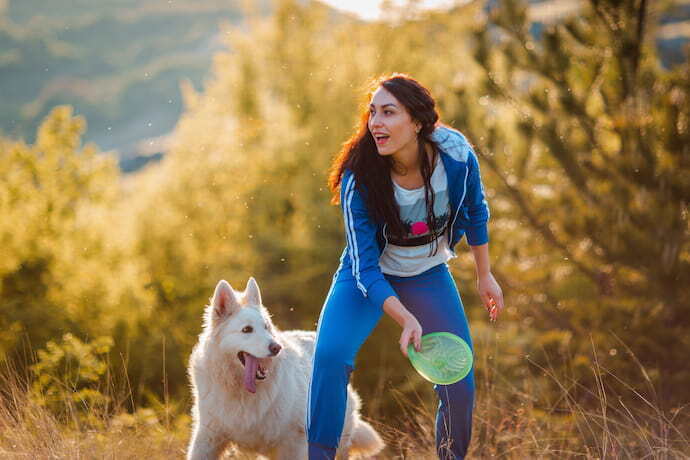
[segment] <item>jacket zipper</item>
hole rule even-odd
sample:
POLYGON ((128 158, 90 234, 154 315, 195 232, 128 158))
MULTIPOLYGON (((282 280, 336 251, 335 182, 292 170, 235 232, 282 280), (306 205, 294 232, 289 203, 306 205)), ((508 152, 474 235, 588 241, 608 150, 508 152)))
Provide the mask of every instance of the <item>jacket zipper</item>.
POLYGON ((388 241, 385 232, 386 227, 387 223, 384 223, 383 229, 382 231, 385 242, 383 250, 381 251, 382 255, 384 251, 388 244, 388 241))
MULTIPOLYGON (((464 180, 463 194, 460 200, 450 228, 449 239, 449 246, 451 245, 454 232, 454 225, 459 211, 462 206, 462 203, 466 194, 467 188, 467 180, 469 169, 470 168, 466 167, 466 172, 464 180)), ((454 253, 454 251, 450 250, 454 253)))

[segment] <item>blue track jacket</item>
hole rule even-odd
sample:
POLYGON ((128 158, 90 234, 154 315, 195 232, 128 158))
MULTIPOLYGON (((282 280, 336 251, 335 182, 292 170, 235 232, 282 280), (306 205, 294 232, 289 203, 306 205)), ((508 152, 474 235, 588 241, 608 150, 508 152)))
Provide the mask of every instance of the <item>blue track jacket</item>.
MULTIPOLYGON (((346 237, 346 246, 340 259, 340 266, 337 272, 339 279, 352 278, 363 295, 380 308, 389 296, 398 296, 384 276, 379 265, 379 258, 387 243, 385 236, 385 225, 377 224, 371 216, 361 193, 366 193, 363 186, 356 184, 354 174, 348 169, 344 169, 340 194, 346 237)), ((463 134, 456 130, 445 126, 438 126, 431 135, 437 145, 447 174, 449 195, 452 217, 449 234, 449 246, 454 254, 454 248, 465 233, 469 245, 481 245, 489 242, 487 224, 490 214, 481 179, 479 164, 474 150, 463 134)))

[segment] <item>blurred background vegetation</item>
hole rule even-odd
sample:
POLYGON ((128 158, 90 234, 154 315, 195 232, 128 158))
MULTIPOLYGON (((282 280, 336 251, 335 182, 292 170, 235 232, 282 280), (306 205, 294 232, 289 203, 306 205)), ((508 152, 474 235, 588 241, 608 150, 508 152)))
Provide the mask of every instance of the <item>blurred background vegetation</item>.
MULTIPOLYGON (((468 316, 477 354, 478 402, 475 456, 531 452, 555 443, 574 454, 636 458, 687 452, 690 373, 685 363, 690 345, 690 132, 690 72, 687 49, 690 1, 468 1, 443 11, 391 7, 386 21, 365 22, 315 1, 239 2, 69 2, 45 12, 36 1, 0 1, 0 122, 6 134, 0 137, 0 354, 5 367, 24 382, 30 402, 48 411, 57 423, 93 426, 95 412, 114 426, 132 426, 153 419, 188 430, 189 388, 185 365, 201 327, 201 313, 219 278, 240 289, 254 275, 279 329, 313 329, 344 244, 339 208, 330 206, 325 174, 333 155, 353 131, 364 86, 376 75, 405 71, 432 89, 443 120, 466 134, 478 152, 489 203, 492 270, 504 291, 507 308, 497 324, 490 324, 476 294, 473 260, 464 240, 452 267, 468 316), (528 450, 515 450, 536 423, 542 431, 528 450), (46 68, 62 74, 46 84, 46 68)), ((399 326, 386 317, 362 349, 352 378, 364 401, 364 413, 386 430, 408 416, 410 401, 433 413, 434 395, 430 385, 415 374, 398 349, 399 326)), ((428 425, 410 425, 410 445, 434 439, 428 425)), ((1 394, 9 401, 17 384, 5 378, 1 394)))

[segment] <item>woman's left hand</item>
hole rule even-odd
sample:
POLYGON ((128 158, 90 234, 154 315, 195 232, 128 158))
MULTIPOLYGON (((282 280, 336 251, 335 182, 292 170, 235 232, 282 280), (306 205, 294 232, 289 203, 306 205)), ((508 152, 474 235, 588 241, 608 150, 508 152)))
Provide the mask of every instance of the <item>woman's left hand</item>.
POLYGON ((502 291, 491 272, 478 277, 477 286, 480 297, 485 307, 489 313, 490 320, 495 321, 504 307, 504 301, 502 291))

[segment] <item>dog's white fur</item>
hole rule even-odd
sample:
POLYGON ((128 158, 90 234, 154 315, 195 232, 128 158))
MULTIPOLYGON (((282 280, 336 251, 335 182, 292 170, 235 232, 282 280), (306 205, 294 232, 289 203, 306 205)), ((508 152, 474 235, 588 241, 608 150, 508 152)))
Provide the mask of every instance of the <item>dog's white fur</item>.
MULTIPOLYGON (((204 315, 204 328, 191 355, 188 369, 194 399, 193 414, 193 432, 187 454, 188 459, 217 459, 229 444, 248 451, 278 459, 293 460, 307 459, 307 442, 304 425, 315 338, 315 333, 308 331, 280 331, 273 325, 270 314, 262 304, 259 288, 255 280, 250 278, 244 292, 236 292, 224 279, 219 282, 204 315), (241 351, 255 355, 266 372, 266 380, 256 380, 256 393, 248 392, 243 383, 244 367, 238 356, 241 351), (268 346, 274 343, 283 348, 273 357, 268 346)), ((375 429, 359 417, 360 398, 349 384, 345 423, 338 450, 338 457, 375 455, 385 446, 375 429)))

